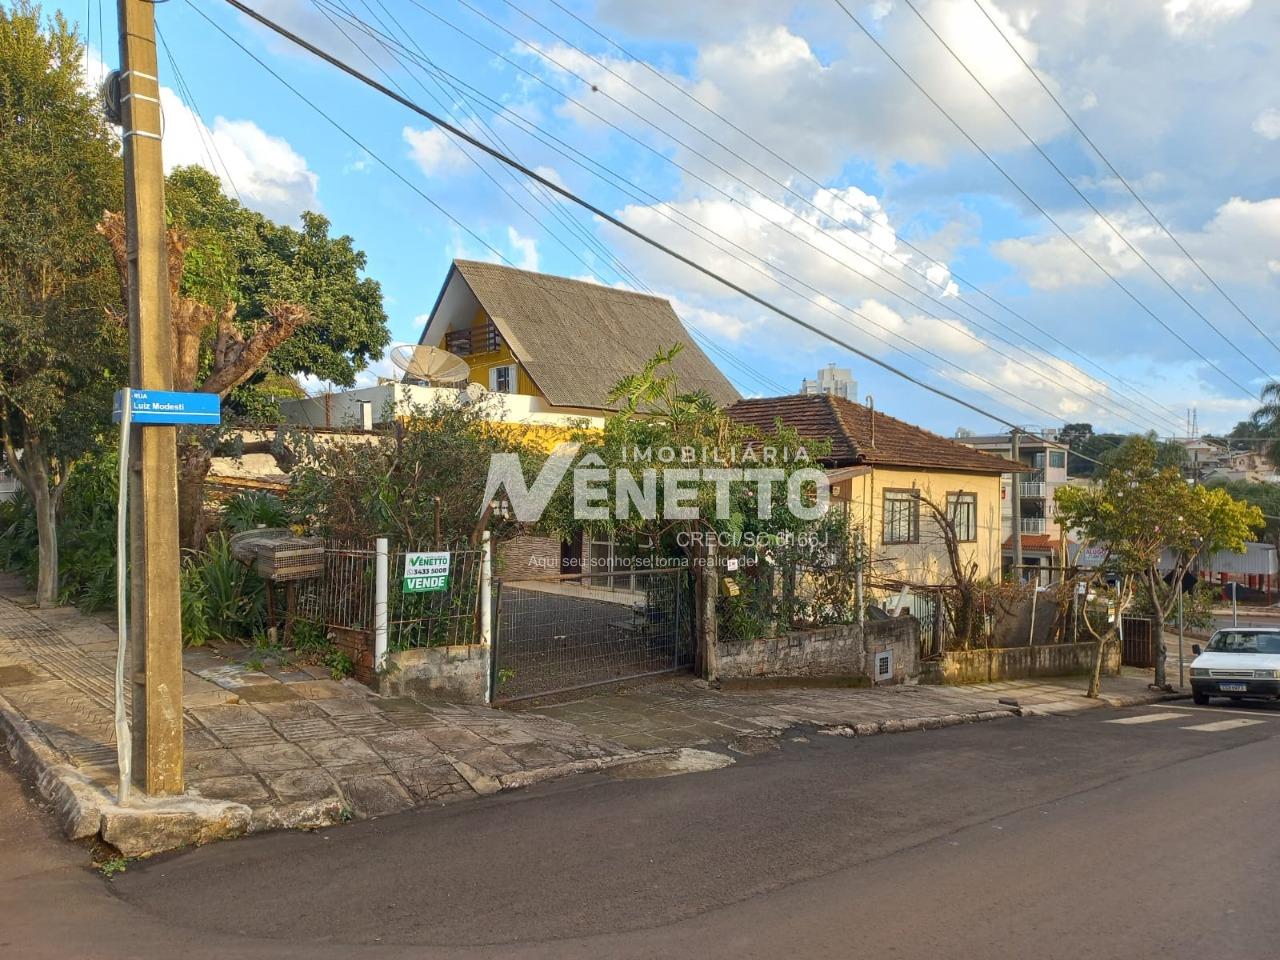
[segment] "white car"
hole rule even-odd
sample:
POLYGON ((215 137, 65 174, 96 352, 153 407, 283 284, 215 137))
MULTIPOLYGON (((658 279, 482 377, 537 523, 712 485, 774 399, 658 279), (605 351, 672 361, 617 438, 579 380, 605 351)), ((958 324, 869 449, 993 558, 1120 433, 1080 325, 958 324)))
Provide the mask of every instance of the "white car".
POLYGON ((1190 671, 1194 703, 1207 704, 1211 696, 1228 697, 1234 700, 1247 699, 1280 699, 1280 628, 1231 627, 1214 632, 1203 652, 1197 643, 1192 649, 1196 656, 1190 671))

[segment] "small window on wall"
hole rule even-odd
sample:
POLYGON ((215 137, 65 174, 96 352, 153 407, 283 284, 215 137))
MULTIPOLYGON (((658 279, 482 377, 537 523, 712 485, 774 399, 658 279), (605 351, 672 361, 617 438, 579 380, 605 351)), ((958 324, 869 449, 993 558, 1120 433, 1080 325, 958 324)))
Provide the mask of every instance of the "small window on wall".
POLYGON ((883 540, 884 544, 896 544, 915 543, 919 541, 919 499, 915 490, 885 490, 884 495, 884 519, 883 540))
POLYGON ((489 387, 490 391, 495 393, 512 394, 516 392, 516 367, 512 365, 503 365, 490 368, 490 382, 489 387))
POLYGON ((947 515, 955 531, 957 540, 961 542, 973 542, 977 540, 977 520, 976 508, 977 498, 975 493, 948 493, 947 498, 947 515))
POLYGON ((1056 469, 1061 469, 1066 467, 1066 451, 1049 451, 1049 467, 1056 469))

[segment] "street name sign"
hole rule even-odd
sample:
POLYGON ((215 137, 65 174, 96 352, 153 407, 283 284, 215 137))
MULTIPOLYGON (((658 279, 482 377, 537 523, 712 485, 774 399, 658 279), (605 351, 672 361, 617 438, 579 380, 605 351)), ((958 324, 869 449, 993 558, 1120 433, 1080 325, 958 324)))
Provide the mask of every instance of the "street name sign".
MULTIPOLYGON (((215 425, 220 423, 220 396, 214 393, 166 391, 132 389, 130 393, 131 399, 130 419, 132 423, 142 425, 175 425, 182 424, 215 425)), ((113 414, 113 422, 120 422, 123 413, 125 390, 116 392, 113 414)))
POLYGON ((403 593, 421 593, 447 590, 449 579, 451 555, 447 552, 419 552, 406 554, 403 582, 403 593))

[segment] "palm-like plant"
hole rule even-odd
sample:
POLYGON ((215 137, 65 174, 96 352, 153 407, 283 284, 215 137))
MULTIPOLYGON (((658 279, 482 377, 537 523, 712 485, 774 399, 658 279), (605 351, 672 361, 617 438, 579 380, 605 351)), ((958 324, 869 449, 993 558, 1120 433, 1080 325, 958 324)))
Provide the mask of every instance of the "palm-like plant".
POLYGON ((1262 403, 1250 418, 1258 436, 1268 438, 1263 448, 1264 455, 1274 464, 1280 468, 1280 381, 1274 381, 1267 384, 1263 389, 1260 396, 1262 403))

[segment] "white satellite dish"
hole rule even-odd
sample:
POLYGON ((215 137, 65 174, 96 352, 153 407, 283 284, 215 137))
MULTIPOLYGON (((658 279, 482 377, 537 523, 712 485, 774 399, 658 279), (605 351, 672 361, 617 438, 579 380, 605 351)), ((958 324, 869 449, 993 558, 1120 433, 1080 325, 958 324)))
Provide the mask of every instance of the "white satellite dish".
POLYGON ((402 344, 391 348, 390 357, 393 364, 404 373, 403 379, 417 381, 433 385, 449 385, 462 383, 469 379, 470 367, 465 360, 443 349, 425 345, 402 344))

